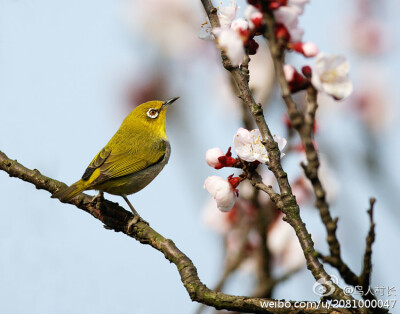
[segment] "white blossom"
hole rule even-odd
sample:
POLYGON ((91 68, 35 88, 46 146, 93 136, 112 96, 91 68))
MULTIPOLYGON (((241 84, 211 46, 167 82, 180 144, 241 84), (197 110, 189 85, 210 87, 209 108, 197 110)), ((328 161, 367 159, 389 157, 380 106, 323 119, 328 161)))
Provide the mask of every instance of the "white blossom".
MULTIPOLYGON (((240 127, 234 137, 233 147, 237 155, 243 160, 250 162, 258 161, 262 163, 269 161, 268 154, 262 142, 261 132, 257 129, 251 131, 241 128, 240 127)), ((286 139, 274 136, 275 141, 277 141, 280 152, 286 146, 286 139)), ((281 152, 281 158, 285 155, 281 152)))
POLYGON ((218 209, 222 211, 227 212, 231 210, 235 203, 237 199, 237 195, 235 190, 229 182, 225 179, 218 176, 211 176, 207 177, 204 183, 204 187, 214 198, 216 200, 218 209))
POLYGON ((238 32, 230 28, 216 28, 212 31, 216 36, 218 45, 224 50, 231 61, 233 66, 237 66, 242 63, 245 53, 243 42, 238 32))
POLYGON ((344 56, 335 54, 328 55, 321 52, 316 58, 314 68, 312 72, 312 83, 315 88, 332 96, 336 99, 342 99, 347 97, 353 92, 353 85, 348 75, 349 69, 349 64, 344 56))
POLYGON ((217 165, 221 162, 219 162, 218 158, 224 155, 224 154, 220 148, 211 148, 213 149, 208 149, 205 156, 207 164, 212 167, 218 166, 217 165))

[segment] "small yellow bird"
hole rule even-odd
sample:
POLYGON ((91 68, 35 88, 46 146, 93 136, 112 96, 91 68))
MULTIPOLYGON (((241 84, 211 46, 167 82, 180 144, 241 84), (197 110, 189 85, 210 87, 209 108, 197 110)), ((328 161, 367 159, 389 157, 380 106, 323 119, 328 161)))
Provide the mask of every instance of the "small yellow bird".
POLYGON ((88 166, 81 179, 66 189, 57 192, 51 196, 67 202, 85 190, 100 190, 100 195, 105 192, 123 197, 136 217, 135 221, 141 218, 127 198, 128 195, 138 192, 148 185, 161 171, 168 162, 170 154, 170 145, 165 131, 166 113, 166 108, 180 97, 176 97, 166 101, 150 101, 142 104, 135 108, 125 119, 118 130, 105 147, 99 152, 88 166))

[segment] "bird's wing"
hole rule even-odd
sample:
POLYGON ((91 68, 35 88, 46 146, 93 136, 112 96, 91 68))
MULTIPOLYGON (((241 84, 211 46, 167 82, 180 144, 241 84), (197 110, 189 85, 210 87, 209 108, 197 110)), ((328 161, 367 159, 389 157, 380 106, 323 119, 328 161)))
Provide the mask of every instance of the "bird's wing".
POLYGON ((92 186, 101 184, 110 179, 116 178, 135 173, 144 169, 158 162, 163 159, 167 148, 168 142, 164 140, 153 143, 144 143, 141 145, 139 150, 131 150, 127 151, 115 150, 105 147, 99 153, 93 160, 86 170, 82 178, 88 180, 96 169, 100 170, 99 175, 95 178, 93 178, 92 186))
POLYGON ((102 165, 104 164, 105 160, 109 157, 111 153, 111 149, 107 147, 104 147, 95 157, 89 165, 85 171, 81 179, 85 181, 89 180, 94 171, 102 165))

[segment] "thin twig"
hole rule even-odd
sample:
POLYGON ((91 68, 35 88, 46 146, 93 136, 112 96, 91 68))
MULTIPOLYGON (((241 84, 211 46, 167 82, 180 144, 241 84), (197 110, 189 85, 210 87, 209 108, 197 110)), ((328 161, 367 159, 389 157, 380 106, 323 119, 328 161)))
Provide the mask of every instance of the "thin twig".
POLYGON ((360 282, 363 287, 363 291, 367 291, 370 285, 370 280, 372 269, 372 245, 375 240, 375 225, 373 217, 374 205, 377 199, 374 198, 370 198, 370 207, 367 212, 369 216, 370 220, 370 228, 368 234, 366 238, 366 247, 363 262, 363 267, 362 271, 360 275, 360 282))

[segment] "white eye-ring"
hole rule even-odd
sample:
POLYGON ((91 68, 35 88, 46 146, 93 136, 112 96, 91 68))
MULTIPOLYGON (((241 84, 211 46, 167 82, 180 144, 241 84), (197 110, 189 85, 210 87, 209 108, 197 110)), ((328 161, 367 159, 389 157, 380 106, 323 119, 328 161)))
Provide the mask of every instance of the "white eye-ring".
POLYGON ((147 111, 147 116, 150 118, 154 119, 158 117, 158 113, 159 114, 157 109, 152 108, 147 111))

